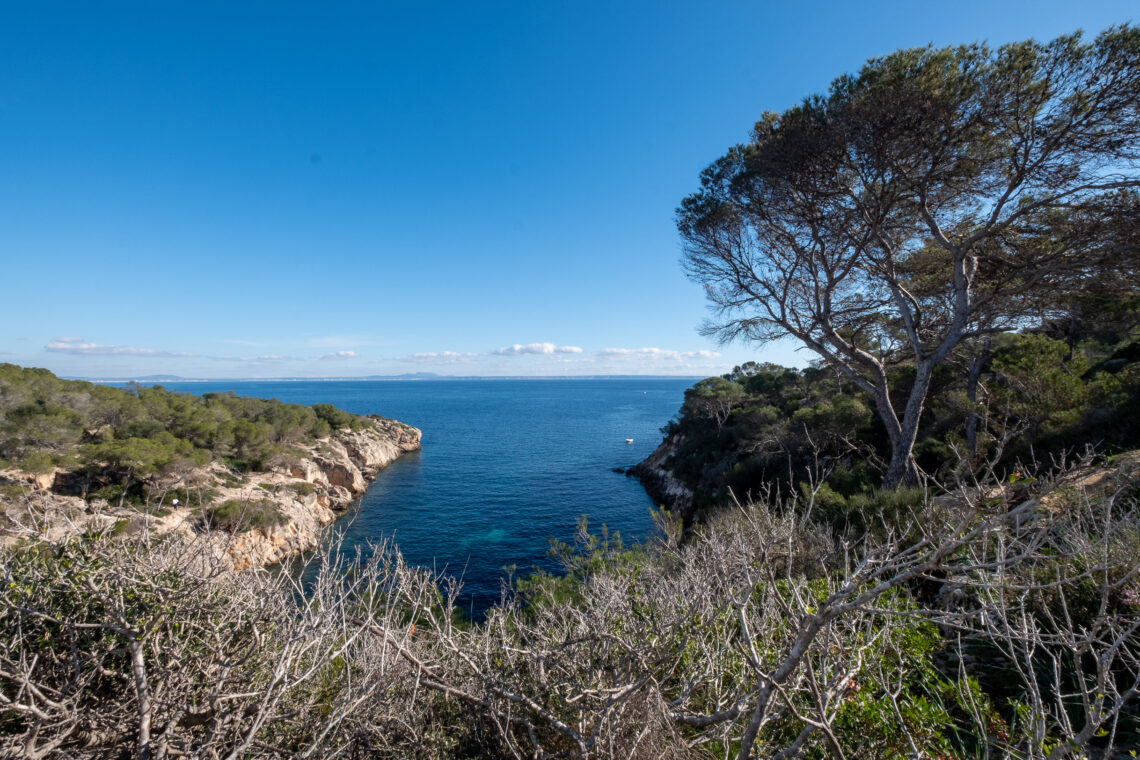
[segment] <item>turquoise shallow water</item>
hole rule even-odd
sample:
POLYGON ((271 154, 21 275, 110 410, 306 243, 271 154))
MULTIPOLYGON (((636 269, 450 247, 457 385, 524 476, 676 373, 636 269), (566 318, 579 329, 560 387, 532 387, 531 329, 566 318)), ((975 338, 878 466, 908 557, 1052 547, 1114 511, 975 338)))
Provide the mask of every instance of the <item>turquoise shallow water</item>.
POLYGON ((338 382, 334 381, 169 383, 167 389, 197 393, 232 390, 239 394, 304 404, 329 403, 358 414, 376 413, 416 426, 423 431, 423 451, 403 456, 381 473, 363 497, 358 508, 345 515, 338 524, 350 546, 383 536, 393 537, 409 562, 448 570, 464 577, 463 606, 477 615, 499 598, 503 566, 553 568, 547 557, 548 537, 571 540, 578 516, 587 515, 593 528, 604 523, 628 540, 641 540, 651 531, 650 500, 637 481, 611 471, 616 467, 627 467, 646 457, 662 439, 659 429, 677 411, 692 378, 630 379, 603 379, 338 382))

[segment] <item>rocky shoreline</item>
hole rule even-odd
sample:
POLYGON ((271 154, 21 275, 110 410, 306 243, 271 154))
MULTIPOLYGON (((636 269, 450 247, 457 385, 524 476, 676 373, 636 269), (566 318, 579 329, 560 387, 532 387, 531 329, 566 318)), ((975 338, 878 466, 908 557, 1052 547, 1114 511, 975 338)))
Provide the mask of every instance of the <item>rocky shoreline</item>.
POLYGON ((687 525, 692 520, 694 494, 688 487, 677 479, 669 465, 669 460, 676 453, 678 442, 670 435, 644 460, 629 468, 626 472, 627 476, 637 478, 656 504, 669 510, 678 512, 687 525))
POLYGON ((267 566, 318 547, 323 529, 354 503, 381 470, 403 454, 421 449, 421 430, 390 419, 368 417, 359 430, 342 429, 311 444, 297 447, 297 455, 266 471, 238 473, 215 461, 178 476, 154 503, 143 506, 120 505, 72 493, 70 472, 60 471, 35 475, 12 469, 0 471, 0 546, 26 541, 58 541, 90 531, 178 536, 188 541, 196 541, 236 569, 267 566), (235 531, 210 528, 208 516, 213 505, 229 505, 234 513, 235 531), (274 519, 258 524, 241 525, 242 512, 248 504, 250 511, 267 509, 274 519))

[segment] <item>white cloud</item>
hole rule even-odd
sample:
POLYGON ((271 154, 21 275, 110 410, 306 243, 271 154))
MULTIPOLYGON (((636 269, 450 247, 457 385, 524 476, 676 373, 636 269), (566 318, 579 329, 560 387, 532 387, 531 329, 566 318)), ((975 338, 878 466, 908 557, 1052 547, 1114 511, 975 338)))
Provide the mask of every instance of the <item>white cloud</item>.
POLYGON ((85 342, 82 338, 72 337, 53 338, 45 347, 45 351, 78 355, 117 356, 180 358, 194 357, 194 354, 136 347, 112 345, 103 345, 85 342))
POLYGON ((345 360, 355 358, 359 356, 357 352, 349 350, 343 350, 318 356, 318 359, 323 360, 345 360))
POLYGON ((656 360, 677 361, 691 359, 711 359, 720 357, 720 352, 708 350, 689 351, 685 352, 674 350, 670 350, 653 347, 633 348, 605 348, 598 352, 599 356, 614 358, 630 358, 656 360))
POLYGON ((529 355, 581 354, 584 350, 576 346, 560 346, 547 342, 542 343, 518 344, 494 350, 491 354, 499 356, 529 355))
POLYGON ((255 366, 278 362, 293 361, 294 357, 283 355, 269 354, 252 357, 209 355, 116 345, 104 345, 88 342, 81 338, 73 337, 62 337, 51 340, 44 348, 50 352, 84 356, 114 356, 148 358, 193 358, 255 366))

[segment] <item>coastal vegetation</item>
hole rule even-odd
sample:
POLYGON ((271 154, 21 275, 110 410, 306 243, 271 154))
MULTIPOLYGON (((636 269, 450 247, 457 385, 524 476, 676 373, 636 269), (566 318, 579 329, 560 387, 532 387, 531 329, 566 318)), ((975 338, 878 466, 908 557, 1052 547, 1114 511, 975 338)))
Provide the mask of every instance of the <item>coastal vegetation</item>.
POLYGON ((223 564, 236 569, 270 565, 319 546, 324 529, 355 502, 378 472, 402 454, 420 448, 420 431, 391 419, 352 415, 325 403, 309 407, 212 392, 198 396, 136 386, 120 388, 59 379, 45 370, 0 365, 0 470, 0 545, 17 547, 27 543, 62 541, 84 534, 108 534, 136 540, 192 541, 223 564))
MULTIPOLYGON (((1065 327, 1070 343, 1056 337, 1051 325, 992 336, 984 356, 951 355, 947 367, 933 377, 914 448, 915 467, 927 485, 956 482, 964 477, 981 477, 991 468, 1001 479, 1042 476, 1063 462, 1094 450, 1106 455, 1140 446, 1140 334, 1140 314, 1131 304, 1112 314, 1112 326, 1089 314, 1078 328, 1065 327)), ((815 478, 823 484, 824 510, 838 527, 860 528, 866 499, 902 498, 885 493, 883 475, 890 457, 890 440, 865 393, 827 365, 796 369, 750 362, 723 376, 704 380, 688 390, 678 415, 663 428, 666 437, 659 454, 670 477, 693 497, 683 510, 689 521, 732 500, 732 496, 800 488, 815 478)), ((902 362, 887 375, 895 399, 903 395, 914 371, 902 362)), ((632 469, 654 490, 654 475, 640 467, 632 469)))
POLYGON ((757 122, 750 142, 734 147, 702 173, 700 191, 685 199, 677 215, 688 275, 704 285, 718 317, 704 327, 709 334, 759 345, 783 338, 795 340, 818 357, 810 368, 799 370, 752 362, 693 386, 653 461, 633 470, 666 501, 669 487, 686 495, 686 514, 769 488, 797 489, 812 476, 822 480, 835 521, 859 529, 864 503, 879 490, 943 483, 993 470, 1000 476, 1040 474, 1090 447, 1107 453, 1140 445, 1135 423, 1140 393, 1140 85, 1140 28, 1122 25, 1086 42, 1078 33, 1041 43, 897 51, 833 82, 830 92, 757 122))
POLYGON ((1024 758, 1117 757, 1140 744, 1140 559, 1139 458, 1132 453, 1097 467, 1084 462, 1043 482, 986 485, 897 505, 858 538, 839 534, 817 518, 821 486, 781 499, 758 500, 720 511, 684 536, 678 520, 663 514, 661 539, 631 550, 613 536, 583 534, 576 548, 561 547, 567 574, 532 576, 479 623, 464 622, 456 607, 457 580, 406 565, 393 545, 381 544, 365 555, 324 554, 307 576, 258 569, 237 573, 209 561, 199 542, 142 542, 105 533, 5 550, 0 567, 0 751, 11 757, 415 757, 673 757, 1024 758))
POLYGON ((310 445, 338 430, 360 430, 365 420, 324 403, 310 407, 220 393, 196 395, 134 385, 124 388, 61 379, 47 371, 0 363, 0 470, 7 466, 35 474, 66 473, 60 487, 87 496, 99 496, 111 501, 146 505, 167 493, 179 477, 214 460, 237 473, 262 471, 301 457, 298 446, 310 445))
MULTIPOLYGON (((235 568, 211 548, 216 527, 235 542, 278 529, 277 496, 316 500, 313 482, 279 473, 244 476, 335 445, 324 437, 370 423, 334 409, 64 382, 43 371, 0 365, 0 455, 18 473, 75 476, 78 490, 162 508, 166 479, 210 460, 217 489, 230 478, 250 492, 244 500, 210 499, 198 531, 172 541, 106 524, 53 540, 26 539, 0 549, 0 754, 30 758, 738 758, 1013 758, 1021 760, 1128 757, 1140 746, 1140 365, 1136 151, 1140 134, 1140 29, 1125 25, 1085 43, 1077 34, 1046 43, 900 51, 837 81, 829 94, 758 122, 753 141, 714 163, 678 214, 689 273, 704 284, 723 318, 709 332, 761 342, 789 335, 817 353, 821 363, 802 370, 750 363, 690 388, 646 479, 663 475, 690 495, 693 509, 659 512, 659 534, 639 547, 582 523, 576 545, 552 545, 566 572, 515 578, 481 621, 459 614, 459 579, 406 564, 391 542, 346 555, 335 545, 300 573, 235 568)), ((324 470, 324 489, 357 479, 333 462, 324 470)))

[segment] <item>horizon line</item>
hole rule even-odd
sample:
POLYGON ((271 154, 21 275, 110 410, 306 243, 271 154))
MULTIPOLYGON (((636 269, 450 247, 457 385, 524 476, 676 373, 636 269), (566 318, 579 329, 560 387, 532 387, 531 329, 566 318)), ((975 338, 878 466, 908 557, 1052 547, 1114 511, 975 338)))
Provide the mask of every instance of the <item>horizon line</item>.
POLYGON ((296 382, 315 381, 364 382, 405 381, 503 380, 563 380, 586 379, 701 379, 709 376, 704 374, 619 374, 615 373, 564 375, 447 375, 431 373, 416 373, 400 375, 332 376, 223 377, 186 377, 170 375, 95 377, 88 376, 58 375, 61 379, 99 383, 123 383, 130 382, 151 383, 174 382, 184 383, 229 382, 296 382))

